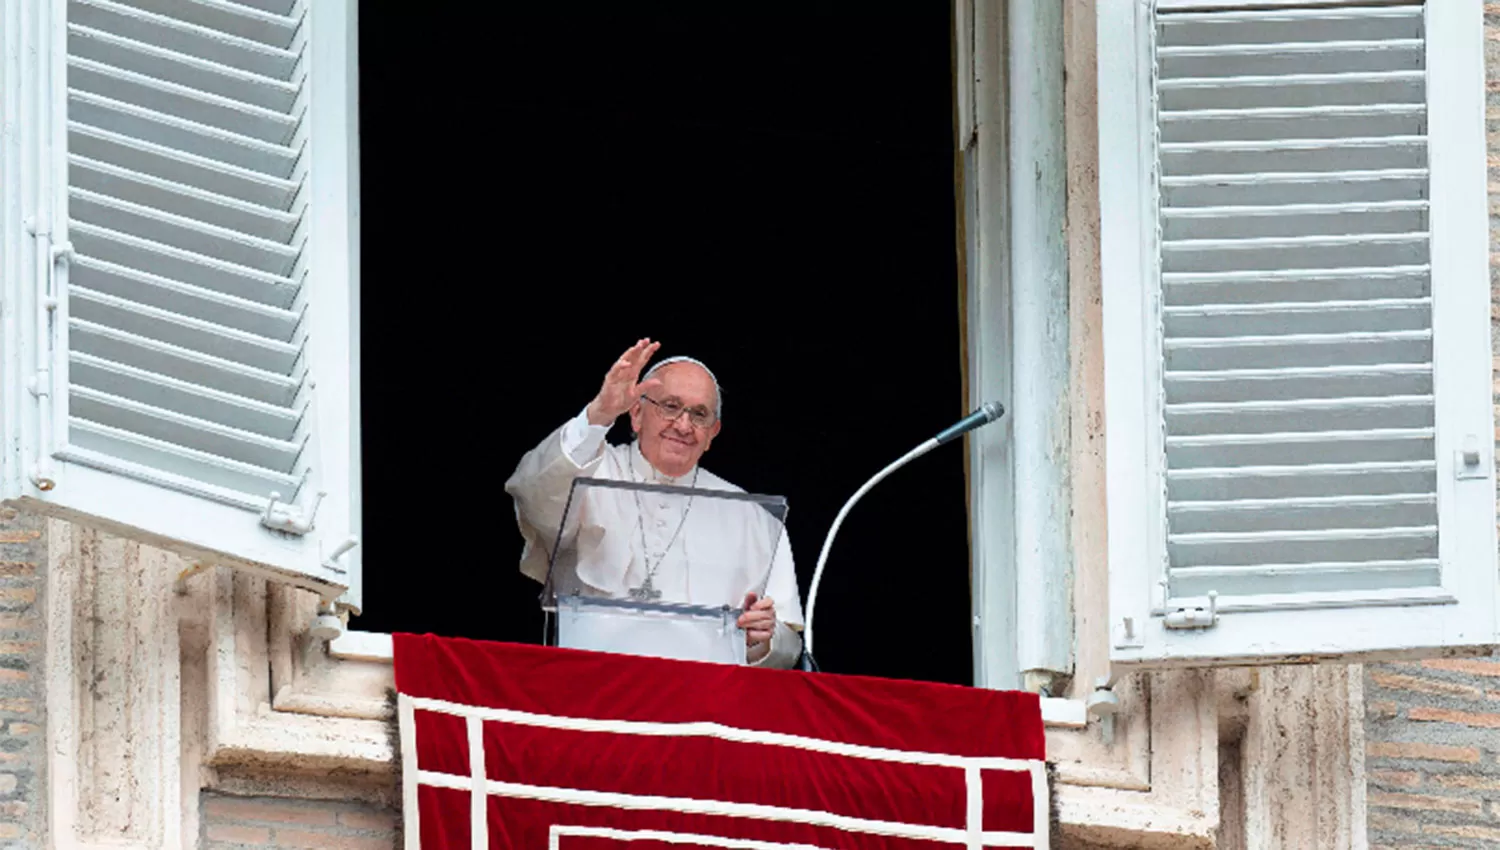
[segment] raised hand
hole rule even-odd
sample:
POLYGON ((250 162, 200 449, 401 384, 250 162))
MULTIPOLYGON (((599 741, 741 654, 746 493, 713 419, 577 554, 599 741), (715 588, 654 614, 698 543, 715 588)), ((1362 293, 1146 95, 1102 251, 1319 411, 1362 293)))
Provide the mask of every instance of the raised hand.
POLYGON ((645 365, 661 345, 648 339, 642 339, 621 355, 608 371, 598 394, 588 405, 587 415, 591 424, 605 426, 612 424, 616 418, 629 411, 641 396, 649 391, 660 387, 662 382, 655 378, 639 383, 639 377, 645 365))

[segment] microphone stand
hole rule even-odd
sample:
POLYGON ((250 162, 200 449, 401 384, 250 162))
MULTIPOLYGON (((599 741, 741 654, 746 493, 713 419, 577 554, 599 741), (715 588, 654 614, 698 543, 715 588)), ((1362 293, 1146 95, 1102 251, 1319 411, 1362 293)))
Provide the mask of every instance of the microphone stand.
POLYGON ((948 442, 954 440, 968 432, 998 419, 1004 412, 1003 406, 996 402, 988 402, 960 422, 920 444, 897 460, 886 466, 867 481, 848 499, 838 513, 826 537, 815 568, 809 592, 803 641, 805 654, 808 658, 812 657, 814 614, 819 587, 829 552, 838 530, 854 505, 872 488, 891 474, 913 460, 948 442))

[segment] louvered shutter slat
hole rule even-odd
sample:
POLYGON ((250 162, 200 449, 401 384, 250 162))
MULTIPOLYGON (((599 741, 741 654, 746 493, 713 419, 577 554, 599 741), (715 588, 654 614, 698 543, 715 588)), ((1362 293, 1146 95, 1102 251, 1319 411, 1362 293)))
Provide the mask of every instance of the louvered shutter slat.
POLYGON ((1184 502, 1229 501, 1240 499, 1262 499, 1431 493, 1435 486, 1435 463, 1425 460, 1388 462, 1362 460, 1353 462, 1193 468, 1168 472, 1169 521, 1176 503, 1184 502))
POLYGON ((1221 206, 1254 204, 1269 205, 1392 201, 1426 197, 1428 170, 1424 168, 1359 171, 1344 169, 1341 164, 1339 171, 1328 173, 1289 172, 1249 174, 1163 175, 1160 182, 1161 196, 1166 209, 1175 211, 1205 205, 1221 206))
POLYGON ((250 203, 195 187, 164 180, 141 172, 74 155, 70 159, 69 182, 74 189, 97 197, 115 192, 128 195, 145 208, 219 228, 224 232, 239 233, 285 247, 295 231, 300 217, 291 213, 250 203))
POLYGON ((71 391, 70 412, 81 419, 108 425, 221 457, 285 473, 292 472, 301 450, 301 440, 280 440, 109 394, 76 384, 71 391))
POLYGON ((1167 338, 1165 345, 1165 364, 1168 372, 1296 367, 1346 366, 1390 363, 1428 363, 1431 359, 1431 332, 1426 330, 1402 330, 1398 331, 1327 334, 1299 334, 1197 338, 1167 338))
MULTIPOLYGON (((1434 431, 1430 426, 1404 428, 1374 428, 1358 430, 1231 434, 1214 434, 1206 436, 1174 436, 1168 440, 1166 450, 1168 463, 1180 469, 1307 464, 1323 462, 1340 463, 1364 460, 1381 461, 1407 461, 1432 456, 1434 431)), ((1175 503, 1173 509, 1183 504, 1175 503)))
POLYGON ((1427 167, 1424 54, 1420 6, 1358 9, 1159 13, 1156 51, 1159 173, 1164 187, 1194 186, 1192 195, 1165 189, 1161 201, 1162 336, 1170 595, 1366 590, 1384 581, 1436 575, 1429 566, 1384 570, 1340 588, 1338 581, 1360 573, 1326 566, 1381 561, 1426 563, 1437 557, 1431 334, 1432 305, 1423 282, 1429 257, 1427 196, 1420 177, 1427 167), (1283 301, 1278 296, 1321 275, 1336 298, 1283 301), (1293 195, 1275 190, 1243 191, 1269 175, 1298 189, 1293 195), (1400 282, 1413 297, 1388 297, 1389 289, 1365 283, 1371 275, 1400 282), (1240 568, 1221 589, 1211 586, 1219 568, 1240 568), (1290 269, 1303 277, 1270 287, 1266 271, 1285 277, 1290 269), (1209 290, 1202 285, 1224 275, 1244 276, 1209 290), (1300 564, 1324 565, 1309 572, 1286 569, 1300 564), (1278 568, 1253 578, 1248 574, 1269 564, 1278 568), (1348 172, 1366 176, 1351 187, 1348 172))
POLYGON ((1421 3, 1386 7, 1350 5, 1344 8, 1322 7, 1309 3, 1302 9, 1193 12, 1171 10, 1171 4, 1160 4, 1158 20, 1164 36, 1158 45, 1159 49, 1174 47, 1303 43, 1316 50, 1316 45, 1349 41, 1398 41, 1423 38, 1421 3))
POLYGON ((297 27, 297 21, 287 13, 270 13, 240 3, 223 0, 130 0, 130 5, 136 9, 161 15, 223 35, 227 35, 283 49, 289 48, 297 27))
POLYGON ((235 0, 240 4, 246 6, 279 15, 289 14, 298 0, 235 0))
POLYGON ((178 484, 199 491, 216 492, 224 499, 236 499, 238 494, 268 492, 295 492, 300 482, 300 476, 277 473, 267 468, 236 461, 123 429, 79 418, 69 422, 70 444, 78 449, 75 460, 139 477, 145 480, 178 484))
POLYGON ((300 88, 295 83, 255 73, 164 48, 152 43, 138 41, 93 28, 72 24, 69 28, 68 48, 70 57, 139 74, 151 80, 190 87, 207 94, 217 95, 248 106, 285 111, 295 103, 300 88))
POLYGON ((1183 595, 1200 597, 1212 592, 1243 598, 1262 598, 1267 608, 1273 604, 1278 590, 1290 584, 1300 588, 1302 593, 1329 594, 1430 588, 1438 584, 1440 577, 1439 562, 1435 559, 1413 559, 1396 561, 1348 561, 1278 565, 1259 565, 1251 569, 1232 567, 1181 568, 1176 578, 1183 595))
MULTIPOLYGON (((76 189, 70 192, 70 211, 75 220, 95 225, 122 234, 128 234, 224 262, 281 276, 289 276, 300 253, 295 246, 273 240, 264 239, 229 228, 224 228, 115 197, 109 194, 76 189)), ((138 197, 132 187, 120 186, 114 190, 138 197)))
POLYGON ((291 307, 298 290, 296 282, 287 277, 241 265, 78 220, 74 220, 72 229, 73 241, 81 255, 128 268, 143 269, 201 288, 282 308, 291 307))
POLYGON ((188 416, 233 427, 246 427, 253 433, 288 442, 295 436, 301 412, 298 408, 271 405, 95 357, 75 351, 70 358, 70 378, 75 386, 169 410, 182 411, 188 416))
POLYGON ((299 55, 297 51, 218 31, 183 20, 175 16, 176 7, 167 8, 168 15, 142 10, 138 4, 103 0, 69 0, 68 23, 110 33, 118 37, 155 45, 159 48, 280 80, 290 80, 297 65, 299 55))
POLYGON ((76 123, 69 126, 70 153, 132 171, 142 176, 150 176, 190 186, 206 192, 261 206, 268 211, 289 211, 298 188, 298 182, 276 177, 116 133, 76 123))
POLYGON ((1408 265, 1425 263, 1428 259, 1428 236, 1424 233, 1387 234, 1354 233, 1345 235, 1166 241, 1163 245, 1163 267, 1179 273, 1264 271, 1291 266, 1310 269, 1345 268, 1355 265, 1408 265))
POLYGON ((1354 106, 1340 109, 1328 107, 1302 108, 1226 109, 1188 110, 1162 113, 1160 117, 1161 137, 1164 143, 1179 144, 1219 140, 1245 142, 1270 141, 1285 138, 1287 122, 1294 122, 1301 139, 1328 139, 1414 135, 1421 132, 1425 108, 1419 104, 1383 104, 1377 107, 1354 106))
POLYGON ((1369 233, 1403 233, 1421 229, 1425 225, 1426 202, 1399 200, 1383 202, 1353 202, 1349 203, 1175 208, 1163 216, 1163 236, 1168 239, 1203 239, 1285 237, 1301 234, 1328 235, 1347 233, 1352 226, 1369 233))
POLYGON ((1310 433, 1347 431, 1362 427, 1379 429, 1428 427, 1432 425, 1432 395, 1402 396, 1393 395, 1353 398, 1187 403, 1167 405, 1166 412, 1168 443, 1180 436, 1200 437, 1229 435, 1276 434, 1301 431, 1310 433))
POLYGON ((1215 532, 1310 531, 1331 528, 1353 529, 1395 527, 1415 510, 1435 509, 1436 499, 1432 494, 1387 494, 1383 495, 1293 498, 1204 502, 1178 502, 1171 510, 1172 525, 1182 535, 1215 532))
POLYGON ((289 146, 244 135, 92 92, 69 88, 69 114, 70 122, 136 139, 279 178, 291 178, 298 152, 289 146))
POLYGON ((210 93, 191 86, 162 81, 151 76, 78 57, 70 58, 68 71, 70 84, 77 91, 88 92, 113 101, 133 104, 158 113, 266 142, 285 143, 297 127, 296 117, 283 110, 268 109, 210 93))
POLYGON ((83 288, 149 307, 156 307, 190 318, 196 318, 272 340, 290 342, 294 336, 302 315, 296 311, 234 297, 137 270, 91 258, 78 258, 72 272, 73 281, 83 288))
POLYGON ((214 389, 263 403, 291 407, 302 386, 301 378, 258 369, 208 354, 189 350, 106 326, 75 319, 70 325, 71 349, 114 363, 184 382, 214 389))
POLYGON ((1366 301, 1327 302, 1173 306, 1166 309, 1164 319, 1166 333, 1172 337, 1250 336, 1260 334, 1329 334, 1430 329, 1431 301, 1423 299, 1373 299, 1366 301))
POLYGON ((140 305, 79 287, 73 287, 70 293, 72 315, 75 319, 106 326, 173 346, 200 352, 277 374, 292 374, 300 353, 301 345, 268 339, 159 309, 140 305))

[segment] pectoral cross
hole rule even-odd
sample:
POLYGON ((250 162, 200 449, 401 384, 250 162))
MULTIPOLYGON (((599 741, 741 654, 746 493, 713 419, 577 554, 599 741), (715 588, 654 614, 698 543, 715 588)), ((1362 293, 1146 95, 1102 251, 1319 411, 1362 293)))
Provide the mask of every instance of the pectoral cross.
POLYGON ((630 588, 628 592, 631 598, 640 601, 654 601, 662 597, 662 592, 654 588, 653 583, 652 576, 648 575, 642 585, 634 588, 630 588))

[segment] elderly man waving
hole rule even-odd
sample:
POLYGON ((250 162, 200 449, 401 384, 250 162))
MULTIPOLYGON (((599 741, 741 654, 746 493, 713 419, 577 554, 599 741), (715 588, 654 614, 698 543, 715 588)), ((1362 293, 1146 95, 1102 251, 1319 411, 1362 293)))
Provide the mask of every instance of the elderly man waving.
MULTIPOLYGON (((515 500, 518 522, 525 541, 521 572, 539 581, 546 581, 549 548, 556 540, 573 480, 580 476, 700 489, 743 491, 698 465, 720 432, 722 407, 717 380, 704 364, 687 357, 667 358, 640 375, 660 344, 644 338, 622 354, 607 373, 597 395, 577 416, 562 425, 523 457, 504 488, 515 500), (628 445, 608 445, 604 438, 613 421, 627 412, 636 439, 628 445)), ((694 604, 744 606, 738 625, 746 631, 747 660, 754 665, 790 668, 800 655, 802 614, 789 545, 776 523, 755 521, 756 514, 719 508, 705 500, 631 491, 604 491, 596 488, 589 496, 610 501, 592 509, 605 539, 598 548, 627 554, 578 568, 579 576, 602 594, 648 600, 662 597, 694 604), (766 562, 771 564, 764 597, 743 591, 749 576, 763 573, 766 562)))

